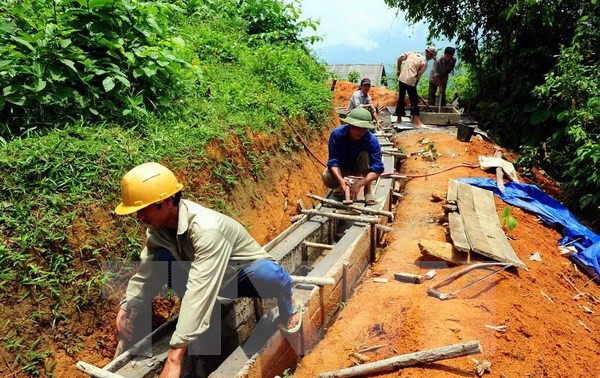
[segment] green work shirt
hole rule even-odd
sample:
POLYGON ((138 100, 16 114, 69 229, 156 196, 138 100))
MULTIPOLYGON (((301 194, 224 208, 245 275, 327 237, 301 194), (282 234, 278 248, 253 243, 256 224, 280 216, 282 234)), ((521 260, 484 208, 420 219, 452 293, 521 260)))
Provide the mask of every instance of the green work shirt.
POLYGON ((188 200, 181 200, 179 206, 177 235, 165 228, 148 228, 146 246, 142 252, 140 265, 135 275, 130 279, 125 299, 120 306, 127 311, 132 308, 145 308, 164 284, 164 280, 157 279, 160 275, 154 267, 153 253, 159 248, 167 248, 177 261, 190 261, 191 265, 186 287, 187 291, 182 301, 178 322, 170 343, 171 347, 181 347, 187 345, 208 329, 210 316, 223 282, 230 282, 236 278, 239 270, 229 261, 253 261, 263 259, 274 260, 271 256, 256 242, 241 224, 229 217, 188 200))

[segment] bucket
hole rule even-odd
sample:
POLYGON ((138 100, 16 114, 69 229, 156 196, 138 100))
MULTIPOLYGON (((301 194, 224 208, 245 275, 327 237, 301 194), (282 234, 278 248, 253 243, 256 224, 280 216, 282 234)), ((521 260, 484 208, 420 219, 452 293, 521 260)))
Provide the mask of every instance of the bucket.
POLYGON ((457 135, 457 139, 464 142, 468 142, 470 141, 475 129, 475 127, 470 125, 463 124, 459 124, 458 127, 457 135))

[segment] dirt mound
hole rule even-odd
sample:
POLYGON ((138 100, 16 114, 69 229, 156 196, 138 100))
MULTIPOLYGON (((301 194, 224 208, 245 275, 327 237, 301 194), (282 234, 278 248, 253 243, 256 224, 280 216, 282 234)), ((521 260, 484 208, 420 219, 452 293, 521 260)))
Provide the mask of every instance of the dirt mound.
MULTIPOLYGON (((585 377, 598 376, 598 349, 600 345, 600 324, 598 320, 600 289, 558 252, 559 233, 541 223, 536 216, 508 205, 495 198, 498 215, 508 206, 517 222, 517 227, 507 233, 510 244, 529 269, 502 272, 461 292, 457 298, 443 301, 427 295, 427 283, 417 285, 394 280, 393 273, 404 272, 421 274, 436 268, 438 280, 462 268, 422 255, 418 246, 419 239, 448 240, 447 227, 438 222, 443 202, 432 201, 432 195, 445 197, 449 179, 463 177, 496 177, 480 170, 462 167, 438 174, 434 173, 448 167, 465 162, 476 163, 479 155, 493 155, 496 146, 476 136, 469 144, 457 141, 455 129, 446 128, 435 131, 424 129, 401 133, 397 143, 409 154, 422 150, 435 150, 439 156, 434 161, 413 154, 402 166, 402 174, 433 174, 408 181, 395 212, 396 216, 387 246, 330 328, 326 330, 325 337, 310 354, 303 358, 294 374, 294 378, 315 377, 320 373, 356 365, 353 353, 365 348, 382 345, 379 349, 364 353, 372 362, 398 355, 479 339, 484 353, 472 357, 492 362, 490 377, 585 377), (532 261, 527 257, 538 251, 543 261, 532 261), (386 283, 373 282, 373 277, 388 278, 386 283), (579 290, 587 294, 577 296, 579 290)), ((409 376, 415 378, 425 377, 476 376, 473 360, 463 357, 411 368, 378 377, 409 376)), ((469 283, 483 275, 474 272, 442 290, 447 292, 469 283)), ((542 184, 547 193, 558 194, 558 187, 546 178, 542 184)), ((340 102, 351 91, 336 93, 335 98, 340 102)))
MULTIPOLYGON (((334 107, 346 107, 353 92, 359 89, 359 85, 344 81, 336 81, 332 102, 334 107)), ((397 92, 391 91, 385 88, 376 87, 372 87, 369 93, 374 104, 379 107, 386 106, 395 106, 397 102, 398 98, 397 92)))

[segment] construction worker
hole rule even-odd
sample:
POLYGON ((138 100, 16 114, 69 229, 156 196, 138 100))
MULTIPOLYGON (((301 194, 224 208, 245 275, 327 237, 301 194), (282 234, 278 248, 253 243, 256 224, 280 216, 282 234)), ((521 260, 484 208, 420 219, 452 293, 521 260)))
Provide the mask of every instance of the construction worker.
POLYGON ((371 82, 369 78, 363 78, 360 83, 358 90, 353 93, 350 99, 347 111, 349 112, 356 108, 364 108, 370 111, 379 128, 380 122, 378 118, 377 109, 373 103, 371 98, 369 94, 368 94, 371 88, 371 82))
POLYGON ((439 86, 440 98, 440 106, 446 106, 446 91, 449 75, 454 69, 456 62, 456 58, 454 57, 455 49, 451 47, 446 47, 444 51, 444 55, 434 61, 432 68, 430 71, 428 105, 435 105, 435 93, 439 86))
POLYGON ((324 184, 331 189, 335 189, 334 195, 339 196, 344 195, 347 186, 349 188, 351 200, 356 199, 360 189, 363 188, 366 206, 376 204, 376 198, 371 192, 371 183, 376 180, 384 170, 381 147, 376 136, 368 131, 375 129, 371 113, 366 108, 354 108, 344 120, 345 124, 336 128, 331 132, 328 143, 329 155, 327 166, 322 176, 324 184), (351 184, 345 177, 349 176, 363 176, 351 184))
POLYGON ((291 277, 250 235, 238 222, 227 216, 182 198, 181 191, 183 186, 169 169, 158 163, 151 162, 137 166, 124 175, 121 181, 121 202, 114 211, 120 215, 135 213, 138 220, 148 225, 146 244, 141 255, 141 263, 135 275, 130 279, 124 299, 117 314, 116 325, 119 337, 127 340, 131 339, 136 326, 131 318, 133 314, 149 310, 152 298, 166 282, 174 278, 173 288, 182 299, 178 322, 170 342, 170 349, 160 378, 179 378, 183 359, 189 343, 207 331, 210 324, 210 317, 218 296, 233 298, 246 297, 277 298, 282 330, 291 333, 296 332, 301 326, 301 305, 292 299, 293 290, 291 277))
POLYGON ((413 125, 419 127, 423 125, 420 119, 420 112, 418 104, 417 84, 427 67, 427 62, 435 57, 438 49, 434 46, 430 46, 426 48, 424 56, 421 52, 406 52, 399 57, 397 61, 397 72, 399 84, 399 96, 397 106, 394 115, 400 117, 405 115, 405 96, 407 92, 410 100, 410 113, 413 125))

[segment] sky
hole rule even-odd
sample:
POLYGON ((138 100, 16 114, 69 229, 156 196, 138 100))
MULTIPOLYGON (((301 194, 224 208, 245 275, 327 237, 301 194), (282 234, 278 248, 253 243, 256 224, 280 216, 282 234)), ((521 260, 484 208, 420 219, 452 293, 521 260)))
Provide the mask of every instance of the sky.
MULTIPOLYGON (((372 63, 395 64, 397 57, 405 51, 423 51, 426 46, 426 40, 428 33, 427 26, 423 23, 415 25, 409 25, 402 13, 390 8, 381 0, 301 0, 300 7, 302 20, 309 18, 321 21, 316 32, 310 29, 304 34, 321 36, 324 40, 312 46, 316 56, 329 64, 349 64, 372 63)), ((447 46, 447 42, 433 41, 438 49, 442 49, 447 46)))

